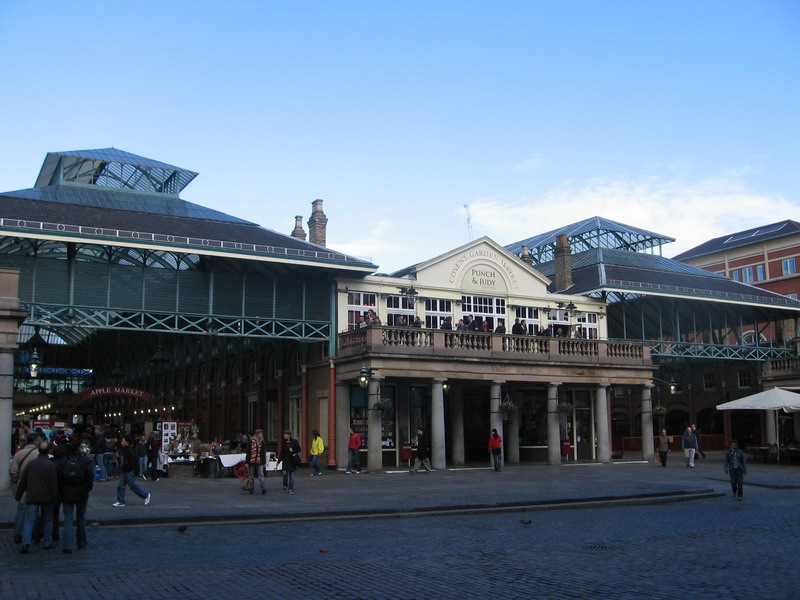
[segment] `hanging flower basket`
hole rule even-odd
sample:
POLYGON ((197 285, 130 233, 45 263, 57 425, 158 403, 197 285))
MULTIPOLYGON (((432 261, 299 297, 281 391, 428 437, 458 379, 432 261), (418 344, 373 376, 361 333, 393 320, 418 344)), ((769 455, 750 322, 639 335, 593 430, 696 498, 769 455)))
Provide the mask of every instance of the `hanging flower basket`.
POLYGON ((517 409, 516 405, 510 401, 506 401, 499 404, 498 412, 503 413, 510 413, 516 411, 517 409))
POLYGON ((573 405, 569 403, 559 403, 557 406, 558 411, 561 413, 568 414, 572 413, 573 409, 573 405))
POLYGON ((388 400, 381 400, 375 402, 372 407, 373 410, 378 410, 383 411, 391 409, 393 407, 393 403, 388 400))
POLYGON ((667 408, 661 405, 658 405, 654 407, 652 411, 654 415, 659 416, 663 416, 667 414, 667 408))

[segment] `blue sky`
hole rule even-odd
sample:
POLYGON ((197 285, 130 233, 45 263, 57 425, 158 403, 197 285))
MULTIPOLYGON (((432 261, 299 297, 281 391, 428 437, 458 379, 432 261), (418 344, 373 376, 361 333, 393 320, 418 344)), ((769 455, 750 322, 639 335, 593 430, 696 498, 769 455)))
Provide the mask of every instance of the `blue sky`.
POLYGON ((330 248, 373 259, 385 273, 431 258, 469 241, 465 203, 476 233, 506 244, 595 214, 678 238, 663 250, 670 257, 713 237, 788 218, 800 219, 800 3, 793 0, 726 1, 420 2, 79 2, 5 0, 0 6, 0 154, 0 191, 32 187, 47 151, 114 147, 200 172, 181 197, 289 234, 299 213, 307 220, 313 199, 324 198, 330 248))

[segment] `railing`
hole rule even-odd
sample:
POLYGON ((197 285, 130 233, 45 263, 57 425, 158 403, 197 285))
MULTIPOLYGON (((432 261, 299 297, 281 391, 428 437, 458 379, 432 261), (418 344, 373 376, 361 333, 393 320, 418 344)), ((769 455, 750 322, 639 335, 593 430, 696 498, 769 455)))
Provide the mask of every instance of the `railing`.
POLYGON ((629 362, 642 363, 649 362, 650 356, 647 343, 545 337, 477 332, 379 326, 372 326, 340 333, 338 337, 338 355, 349 356, 371 352, 419 354, 449 356, 483 355, 498 358, 527 360, 539 356, 544 360, 576 360, 580 362, 629 362))
POLYGON ((764 367, 764 376, 793 375, 800 373, 800 357, 794 356, 789 357, 773 358, 766 361, 764 367))
POLYGON ((788 348, 764 346, 734 345, 709 344, 673 341, 650 342, 651 356, 727 359, 754 360, 760 361, 793 355, 796 351, 792 348, 788 348))

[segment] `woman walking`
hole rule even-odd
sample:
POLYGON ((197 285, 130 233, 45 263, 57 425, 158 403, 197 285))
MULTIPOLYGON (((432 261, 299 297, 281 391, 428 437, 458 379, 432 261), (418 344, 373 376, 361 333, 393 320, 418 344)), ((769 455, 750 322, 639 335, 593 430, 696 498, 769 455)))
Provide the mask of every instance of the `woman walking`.
POLYGON ((499 435, 497 429, 493 429, 489 439, 489 450, 492 456, 495 471, 497 472, 501 471, 502 463, 502 439, 499 435))
POLYGON ((310 452, 313 470, 310 476, 322 476, 323 472, 318 463, 319 458, 322 454, 324 450, 324 445, 323 440, 317 430, 312 430, 312 442, 310 452))
POLYGON ((662 429, 659 437, 659 441, 658 448, 661 466, 666 467, 667 460, 667 456, 669 451, 669 438, 667 435, 666 429, 662 429))

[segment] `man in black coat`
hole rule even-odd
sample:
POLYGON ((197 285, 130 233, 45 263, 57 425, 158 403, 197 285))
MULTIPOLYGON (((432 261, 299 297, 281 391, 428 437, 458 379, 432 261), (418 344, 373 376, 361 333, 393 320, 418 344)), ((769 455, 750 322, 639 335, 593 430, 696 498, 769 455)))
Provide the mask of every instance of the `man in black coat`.
POLYGON ((430 443, 422 428, 417 428, 417 451, 413 466, 409 473, 417 473, 420 467, 423 466, 428 473, 432 471, 430 460, 430 443))
POLYGON ((15 497, 18 503, 24 493, 26 498, 26 509, 23 527, 21 553, 27 555, 32 537, 34 525, 38 516, 42 517, 42 549, 50 549, 54 547, 52 538, 53 504, 59 501, 59 473, 56 463, 49 458, 49 444, 43 441, 38 448, 39 456, 28 464, 23 472, 16 491, 15 497))
POLYGON ((88 502, 89 494, 93 487, 94 471, 90 460, 80 452, 80 439, 74 438, 68 442, 66 454, 58 463, 61 485, 60 490, 64 516, 63 553, 70 553, 75 549, 76 543, 75 529, 73 525, 74 514, 77 522, 77 547, 82 548, 88 543, 86 533, 86 510, 88 502), (75 474, 75 467, 79 469, 80 475, 75 474))

